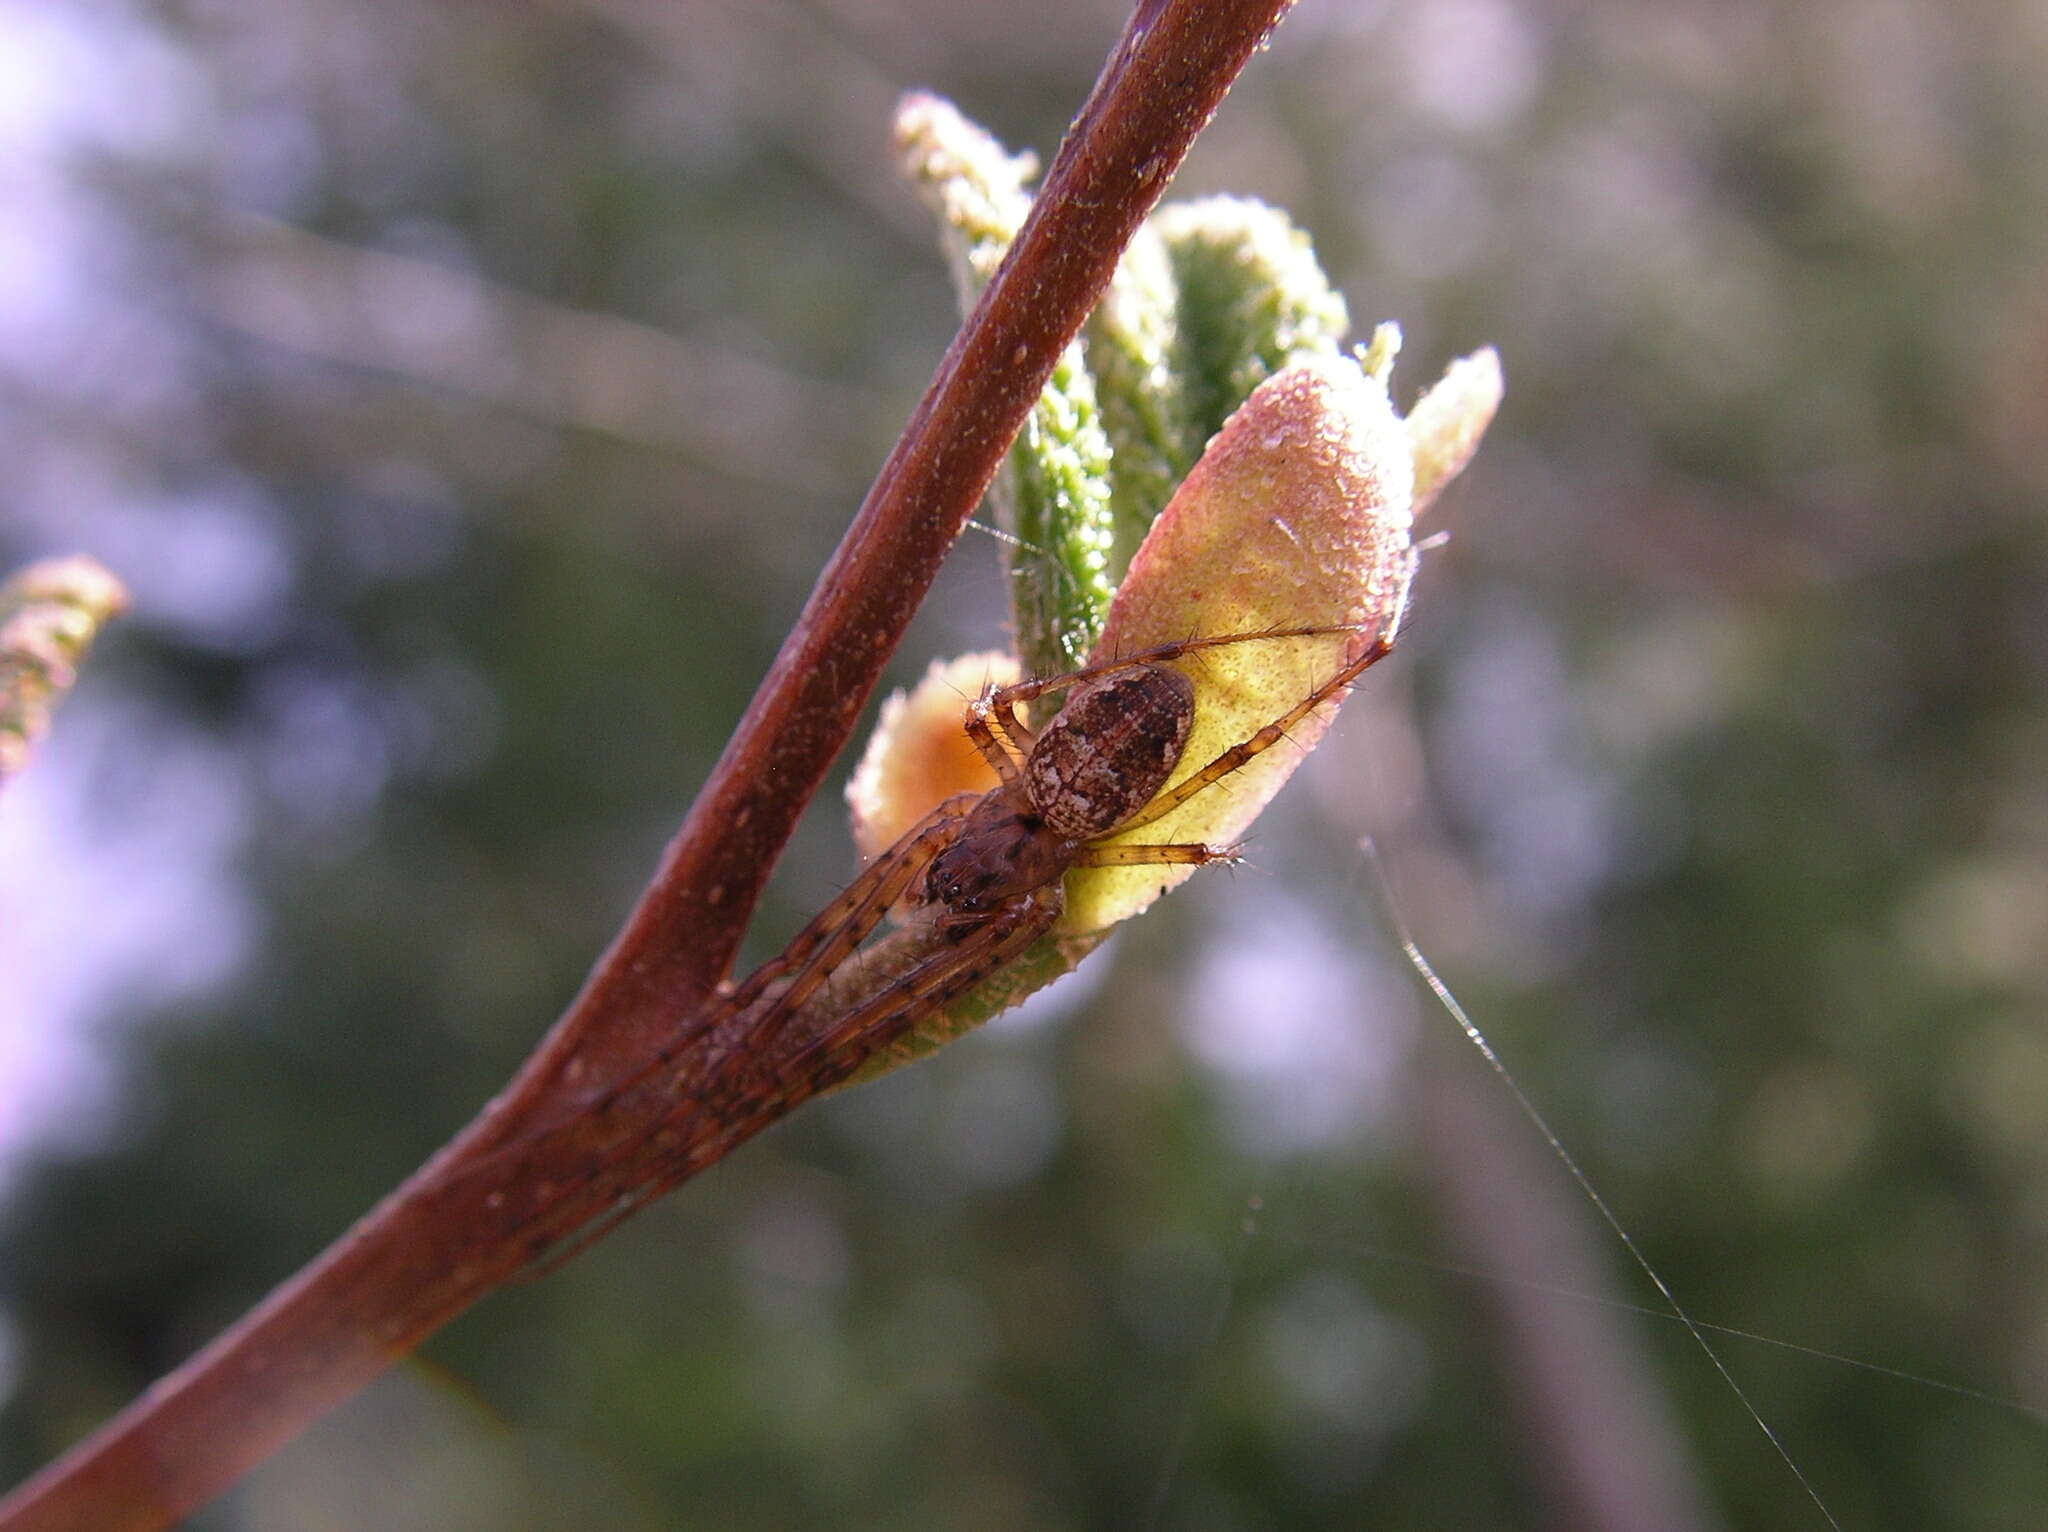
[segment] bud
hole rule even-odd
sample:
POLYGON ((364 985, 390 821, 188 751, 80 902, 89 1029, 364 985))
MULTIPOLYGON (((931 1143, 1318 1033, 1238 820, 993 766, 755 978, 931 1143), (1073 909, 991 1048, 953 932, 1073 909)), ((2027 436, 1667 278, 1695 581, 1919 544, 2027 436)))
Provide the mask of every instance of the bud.
MULTIPOLYGON (((1355 632, 1257 640, 1196 652, 1175 663, 1195 683, 1197 715, 1175 779, 1190 775, 1281 716, 1398 620, 1409 578, 1412 471, 1408 434, 1392 407, 1383 381, 1340 355, 1297 363, 1260 385, 1222 428, 1154 525, 1114 600, 1095 655, 1113 657, 1181 638, 1313 626, 1347 626, 1355 632)), ((1284 740, 1130 839, 1230 845, 1239 839, 1327 726, 1327 706, 1298 723, 1284 740)), ((1070 873, 1063 929, 1077 933, 1103 929, 1138 912, 1194 869, 1145 866, 1070 873)))
POLYGON ((52 709, 74 683, 77 668, 101 625, 127 608, 127 592, 119 580, 90 557, 78 556, 45 560, 22 569, 0 586, 0 782, 22 767, 49 725, 52 709))
POLYGON ((1419 399, 1405 421, 1414 463, 1414 512, 1419 517, 1431 506, 1444 487, 1462 471, 1472 457, 1503 396, 1504 383, 1498 354, 1490 347, 1453 363, 1444 376, 1419 399))
MULTIPOLYGON (((1111 605, 1096 659, 1194 637, 1327 625, 1352 631, 1296 638, 1261 638, 1191 653, 1176 663, 1193 681, 1197 716, 1173 781, 1182 780, 1290 711, 1401 617, 1413 561, 1410 533, 1419 472, 1434 495, 1467 461, 1500 400, 1499 363, 1490 351, 1458 363, 1405 423, 1392 409, 1386 385, 1399 335, 1384 325, 1361 358, 1321 357, 1295 363, 1260 385, 1221 430, 1151 528, 1111 605)), ((984 684, 1000 685, 1016 671, 985 654, 934 667, 911 695, 891 698, 849 792, 863 853, 873 855, 949 793, 994 786, 994 774, 965 741, 964 707, 984 684)), ((1049 936, 932 1016, 870 1063, 862 1079, 927 1053, 1072 969, 1114 924, 1138 912, 1193 868, 1145 866, 1070 870, 1063 919, 1049 936)), ((1303 718, 1279 743, 1161 819, 1130 833, 1129 840, 1229 844, 1238 840, 1326 727, 1334 704, 1303 718)), ((927 949, 914 927, 879 942, 864 970, 877 985, 906 970, 927 949)))

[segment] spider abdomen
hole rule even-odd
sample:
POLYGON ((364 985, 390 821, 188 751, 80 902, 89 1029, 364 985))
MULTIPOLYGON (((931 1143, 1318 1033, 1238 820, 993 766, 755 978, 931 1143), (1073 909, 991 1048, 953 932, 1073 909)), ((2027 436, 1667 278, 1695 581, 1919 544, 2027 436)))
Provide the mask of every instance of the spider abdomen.
POLYGON ((1041 730, 1021 769, 1025 787, 1034 808, 1055 832, 1073 842, 1105 835, 1148 804, 1166 784, 1185 747, 1195 707, 1193 683, 1179 671, 1149 664, 1113 672, 1073 689, 1060 713, 1041 730))

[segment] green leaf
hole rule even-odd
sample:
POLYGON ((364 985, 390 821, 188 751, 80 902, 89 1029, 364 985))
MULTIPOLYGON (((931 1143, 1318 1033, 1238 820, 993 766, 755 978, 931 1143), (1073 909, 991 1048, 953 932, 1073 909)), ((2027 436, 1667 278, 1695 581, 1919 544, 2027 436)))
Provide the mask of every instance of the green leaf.
POLYGON ((1202 439, 1194 428, 1188 393, 1177 365, 1180 297, 1164 242, 1149 221, 1135 236, 1086 332, 1086 356, 1095 379, 1104 425, 1112 448, 1111 513, 1113 536, 1109 569, 1120 583, 1140 542, 1198 457, 1202 439))
POLYGON ((1217 197, 1163 208, 1152 220, 1164 245, 1179 294, 1177 371, 1187 396, 1189 443, 1195 456, 1251 391, 1292 362, 1336 355, 1349 328, 1348 308, 1317 262, 1309 238, 1281 211, 1252 199, 1217 197))
MULTIPOLYGON (((1010 551, 1011 601, 1019 654, 1031 673, 1057 675, 1083 662, 1100 631, 1114 588, 1111 576, 1111 447, 1079 340, 1064 351, 1011 452, 992 496, 1000 525, 1016 540, 1010 551)), ((971 307, 1027 214, 1031 202, 1023 187, 1037 167, 1032 156, 1009 156, 993 138, 936 97, 912 96, 898 110, 896 136, 910 178, 938 219, 963 311, 971 307)))

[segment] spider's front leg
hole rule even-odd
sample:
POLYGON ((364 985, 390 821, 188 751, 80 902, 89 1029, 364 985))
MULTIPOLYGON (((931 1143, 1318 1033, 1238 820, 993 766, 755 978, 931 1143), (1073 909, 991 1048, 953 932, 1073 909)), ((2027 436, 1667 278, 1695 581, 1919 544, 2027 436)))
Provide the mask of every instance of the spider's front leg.
POLYGON ((1159 795, 1137 815, 1116 828, 1118 832, 1144 827, 1167 815, 1216 782, 1235 771, 1285 737, 1288 730, 1322 704, 1333 698, 1368 668, 1392 652, 1393 640, 1384 634, 1374 639, 1360 655, 1311 692, 1305 699, 1251 737, 1223 752, 1206 766, 1159 795))
POLYGON ((1120 845, 1083 847, 1076 852, 1071 865, 1078 868, 1124 867, 1142 865, 1208 865, 1218 863, 1234 865, 1242 860, 1240 846, 1216 846, 1199 843, 1138 843, 1120 845))
MULTIPOLYGON (((546 1207, 533 1233, 533 1258, 520 1277, 530 1281, 551 1272, 646 1205, 791 1108, 839 1083, 929 1015, 1020 953, 1058 918, 1058 888, 1034 891, 947 943, 812 1036, 802 1037, 776 1058, 791 1016, 845 958, 828 956, 853 949, 955 830, 936 812, 863 873, 861 880, 797 938, 810 955, 791 983, 775 994, 751 996, 752 1016, 736 994, 722 1002, 715 1025, 733 1029, 701 1062, 666 1082, 667 1101, 653 1119, 604 1152, 602 1162, 546 1207)), ((627 1091, 656 1079, 661 1069, 650 1065, 605 1095, 597 1108, 613 1105, 627 1091)), ((528 1139, 521 1152, 541 1158, 545 1147, 528 1139)), ((780 957, 769 965, 779 978, 789 967, 780 957)))
POLYGON ((1019 779, 1019 762, 1028 755, 1034 739, 1033 731, 1015 714, 1017 683, 987 689, 969 705, 964 720, 965 730, 978 750, 996 772, 1001 783, 1009 787, 1019 779))
MULTIPOLYGON (((778 953, 729 991, 709 999, 680 1034, 663 1045, 649 1060, 612 1082, 567 1115, 609 1114, 630 1094, 670 1075, 661 1088, 670 1095, 687 1095, 726 1065, 728 1049, 711 1049, 708 1057, 695 1057, 691 1050, 756 1007, 759 1011, 747 1025, 750 1039, 771 1039, 779 1028, 870 934, 936 856, 955 837, 977 797, 961 793, 945 800, 872 861, 778 953), (764 998, 776 983, 788 981, 773 998, 764 998)), ((551 1131, 545 1125, 527 1137, 529 1141, 551 1131)))
POLYGON ((1247 643, 1362 633, 1366 629, 1352 624, 1317 624, 1274 628, 1186 638, 1149 646, 1120 656, 1095 659, 1074 670, 1049 677, 1026 679, 995 689, 986 700, 989 708, 1022 734, 1027 743, 1031 732, 1016 721, 1015 709, 1039 697, 1122 671, 1169 663, 1189 654, 1247 643))

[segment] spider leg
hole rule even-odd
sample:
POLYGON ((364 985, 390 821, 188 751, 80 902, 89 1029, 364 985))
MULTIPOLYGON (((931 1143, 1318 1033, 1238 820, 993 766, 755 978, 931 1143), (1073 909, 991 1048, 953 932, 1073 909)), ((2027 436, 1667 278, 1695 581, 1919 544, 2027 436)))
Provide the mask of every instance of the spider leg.
POLYGON ((1053 925, 1064 906, 1057 883, 1024 895, 969 930, 966 935, 907 971, 774 1067, 775 1076, 799 1101, 837 1085, 882 1050, 913 1030, 918 1023, 1008 963, 1053 925))
POLYGON ((764 1016, 764 1020, 792 1010, 815 988, 820 977, 867 937, 931 857, 950 840, 975 797, 959 793, 942 802, 857 874, 853 881, 792 939, 783 951, 760 966, 732 991, 708 1001, 681 1035, 658 1050, 652 1059, 610 1086, 578 1112, 601 1112, 679 1058, 685 1047, 756 1003, 772 984, 794 972, 790 986, 764 1016))
POLYGON ((776 972, 752 975, 735 995, 742 1008, 760 995, 768 983, 795 969, 790 982, 748 1030, 748 1051, 775 1033, 784 1019, 798 1011, 815 990, 858 948, 939 852, 956 837, 968 809, 978 800, 974 794, 961 794, 948 798, 884 853, 770 965, 776 972), (837 908, 836 924, 825 920, 837 908))
MULTIPOLYGON (((531 1155, 542 1147, 535 1142, 591 1115, 609 1112, 628 1094, 646 1085, 666 1070, 677 1069, 686 1049, 760 1004, 761 1012, 747 1027, 748 1042, 740 1053, 770 1037, 837 968, 861 944, 936 853, 953 838, 976 795, 960 793, 943 802, 869 865, 776 956, 760 967, 731 992, 707 1001, 685 1032, 583 1106, 528 1133, 505 1148, 504 1153, 531 1155), (763 1004, 762 997, 772 984, 793 974, 785 988, 763 1004)), ((548 1215, 555 1218, 599 1188, 616 1156, 629 1155, 673 1120, 665 1110, 658 1121, 603 1151, 603 1162, 579 1176, 579 1184, 549 1206, 548 1215)), ((691 1080, 679 1078, 669 1087, 685 1100, 692 1098, 691 1080)), ((695 1068, 714 1074, 721 1059, 714 1057, 695 1068)))
POLYGON ((1193 843, 1139 843, 1108 846, 1083 847, 1075 856, 1071 864, 1075 868, 1170 864, 1188 864, 1235 863, 1240 860, 1239 848, 1193 843))
POLYGON ((1225 751, 1206 766, 1159 795, 1140 813, 1116 827, 1116 833, 1138 828, 1158 820, 1278 742, 1293 725, 1348 686, 1362 672, 1391 652, 1392 640, 1384 634, 1296 706, 1241 743, 1225 751))
POLYGON ((965 726, 974 743, 1007 785, 1017 778, 1019 761, 1028 754, 1036 734, 1018 718, 1017 708, 1038 698, 1108 674, 1169 662, 1191 652, 1260 640, 1359 633, 1359 626, 1339 624, 1290 626, 1181 639, 1156 645, 1119 657, 1097 660, 1060 675, 1025 680, 989 690, 969 706, 965 726))
POLYGON ((833 964, 872 931, 918 871, 949 838, 977 799, 973 793, 950 795, 862 869, 855 879, 797 934, 783 951, 760 966, 727 995, 720 1015, 731 1015, 753 1003, 772 983, 790 973, 815 967, 820 952, 837 949, 833 964), (878 892, 893 885, 894 891, 878 901, 878 892))
POLYGON ((764 1072, 748 1065, 765 1017, 748 1029, 747 1039, 729 1054, 739 1068, 704 1096, 688 1100, 646 1136, 650 1140, 662 1139, 656 1169, 637 1184, 610 1194, 614 1204, 594 1225, 578 1230, 565 1246, 547 1253, 520 1274, 529 1281, 551 1272, 639 1210, 793 1108, 840 1083, 938 1009, 1011 960, 1053 925, 1062 906, 1056 890, 1039 890, 973 928, 965 937, 920 962, 764 1072))
POLYGON ((976 795, 959 793, 943 801, 868 865, 777 956, 764 963, 731 992, 708 1003, 681 1037, 661 1048, 651 1060, 611 1086, 580 1112, 602 1112, 665 1068, 676 1063, 684 1048, 755 1006, 773 983, 793 974, 784 990, 772 999, 747 1031, 750 1038, 771 1036, 784 1018, 793 1013, 845 958, 865 940, 937 852, 953 838, 976 795))
POLYGON ((991 711, 1014 719, 1014 709, 1038 697, 1120 671, 1169 662, 1189 653, 1255 641, 1361 633, 1363 629, 1354 623, 1279 627, 1181 639, 1147 647, 1119 657, 1094 660, 1076 669, 1055 676, 1023 680, 994 690, 988 700, 991 711))
POLYGON ((1002 699, 1002 690, 986 690, 969 705, 964 718, 964 727, 971 740, 1005 785, 1018 781, 1020 759, 1028 753, 1034 736, 1002 699))

